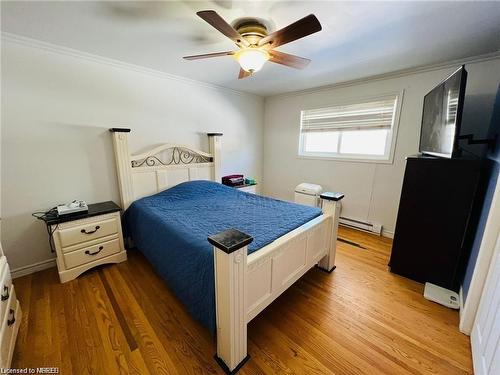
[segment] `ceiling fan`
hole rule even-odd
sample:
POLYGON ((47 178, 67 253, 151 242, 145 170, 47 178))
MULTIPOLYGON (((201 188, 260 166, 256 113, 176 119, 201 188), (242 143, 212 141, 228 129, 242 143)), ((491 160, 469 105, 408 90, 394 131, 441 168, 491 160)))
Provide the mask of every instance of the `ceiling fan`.
POLYGON ((237 60, 240 65, 239 79, 245 78, 260 70, 267 60, 272 62, 299 69, 303 69, 310 63, 309 59, 304 58, 274 50, 275 48, 317 32, 322 29, 321 25, 315 15, 311 14, 281 29, 269 34, 265 25, 257 19, 253 18, 245 18, 236 23, 233 27, 228 23, 216 12, 212 10, 197 11, 197 15, 223 34, 232 40, 240 49, 236 51, 229 51, 189 56, 185 56, 184 59, 189 60, 194 60, 225 56, 232 56, 237 60))

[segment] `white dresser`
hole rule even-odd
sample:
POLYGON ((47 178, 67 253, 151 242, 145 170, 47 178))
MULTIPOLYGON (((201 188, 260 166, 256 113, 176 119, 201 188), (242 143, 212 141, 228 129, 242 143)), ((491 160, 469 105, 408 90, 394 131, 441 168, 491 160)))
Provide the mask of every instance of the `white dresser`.
POLYGON ((10 368, 13 353, 18 332, 22 314, 20 304, 16 297, 15 289, 12 281, 9 264, 8 264, 0 245, 0 320, 1 324, 0 333, 0 368, 10 368))
MULTIPOLYGON (((15 345, 22 315, 21 307, 17 299, 15 289, 13 284, 9 265, 5 256, 0 242, 0 369, 5 369, 10 368, 15 345)), ((1 218, 0 220, 0 239, 1 241, 1 218)), ((0 181, 0 190, 2 185, 0 181)), ((2 373, 5 371, 0 371, 2 373)), ((1 214, 1 206, 0 209, 1 214)))

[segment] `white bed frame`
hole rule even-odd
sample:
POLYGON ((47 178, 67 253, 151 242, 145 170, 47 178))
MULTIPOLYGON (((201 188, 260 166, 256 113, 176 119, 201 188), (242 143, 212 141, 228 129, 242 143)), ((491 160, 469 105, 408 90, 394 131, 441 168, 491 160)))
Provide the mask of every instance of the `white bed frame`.
MULTIPOLYGON (((335 267, 335 255, 338 224, 342 198, 324 194, 321 199, 323 214, 281 237, 259 250, 247 256, 247 245, 252 241, 251 237, 241 232, 237 233, 226 231, 210 237, 209 242, 214 245, 217 338, 217 361, 227 373, 236 373, 249 358, 247 351, 247 324, 282 293, 311 268, 316 265, 330 273, 335 267)), ((182 182, 193 180, 209 180, 221 182, 221 133, 209 133, 209 153, 193 149, 187 146, 172 144, 164 144, 141 154, 131 155, 129 151, 128 142, 129 129, 113 128, 112 131, 122 208, 126 209, 134 200, 163 190, 182 182)))

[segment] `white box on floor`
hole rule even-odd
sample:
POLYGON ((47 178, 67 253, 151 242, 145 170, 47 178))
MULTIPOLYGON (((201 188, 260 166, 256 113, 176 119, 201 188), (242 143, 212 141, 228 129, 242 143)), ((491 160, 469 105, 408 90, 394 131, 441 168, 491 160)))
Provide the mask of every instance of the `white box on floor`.
POLYGON ((424 291, 424 298, 429 300, 440 304, 453 309, 459 309, 460 305, 459 304, 459 295, 455 292, 436 285, 426 281, 424 291))

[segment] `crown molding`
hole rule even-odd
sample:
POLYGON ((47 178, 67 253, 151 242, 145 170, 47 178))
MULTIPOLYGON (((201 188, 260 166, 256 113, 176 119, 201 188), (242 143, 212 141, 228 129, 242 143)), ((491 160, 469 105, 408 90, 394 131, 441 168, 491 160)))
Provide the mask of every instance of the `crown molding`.
POLYGON ((371 76, 331 84, 300 90, 265 96, 265 99, 277 99, 297 96, 315 93, 363 84, 378 81, 397 78, 416 74, 457 67, 457 65, 477 63, 492 60, 500 59, 500 50, 491 53, 467 57, 436 64, 419 66, 371 76))
POLYGON ((4 41, 39 49, 50 52, 130 71, 151 76, 162 79, 173 80, 187 84, 222 91, 255 99, 276 99, 297 96, 353 86, 366 83, 396 78, 443 69, 456 67, 458 65, 475 63, 498 59, 500 59, 500 51, 453 60, 441 63, 414 67, 366 77, 300 90, 287 92, 271 95, 261 95, 233 89, 219 85, 200 81, 172 74, 117 60, 46 42, 12 33, 1 31, 1 38, 3 43, 4 41))
POLYGON ((124 62, 120 60, 113 59, 67 47, 42 41, 12 33, 2 31, 1 36, 2 42, 8 42, 33 48, 39 49, 45 51, 75 58, 130 71, 166 80, 172 80, 195 86, 222 91, 243 96, 250 97, 256 99, 263 99, 263 97, 255 94, 237 90, 214 84, 200 81, 180 76, 133 64, 124 62))

